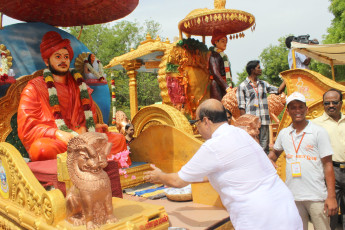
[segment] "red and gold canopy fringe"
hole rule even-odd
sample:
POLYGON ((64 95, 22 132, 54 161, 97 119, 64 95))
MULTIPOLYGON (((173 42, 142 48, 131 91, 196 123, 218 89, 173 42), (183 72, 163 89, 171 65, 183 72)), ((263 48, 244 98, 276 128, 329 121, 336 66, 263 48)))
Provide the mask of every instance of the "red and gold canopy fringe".
POLYGON ((182 32, 186 34, 188 38, 191 35, 208 36, 212 36, 214 33, 214 31, 224 34, 231 34, 230 39, 234 39, 241 38, 245 36, 243 31, 249 28, 253 31, 255 28, 255 17, 251 14, 243 11, 232 9, 224 9, 225 3, 226 1, 222 0, 222 6, 216 3, 220 1, 215 0, 215 9, 197 9, 188 14, 184 19, 180 21, 178 27, 180 31, 180 36, 182 39, 182 32))
POLYGON ((62 26, 66 27, 97 24, 109 22, 126 16, 132 12, 137 6, 140 0, 62 0, 5 0, 0 0, 0 11, 8 16, 22 21, 31 22, 43 22, 53 26, 62 26))

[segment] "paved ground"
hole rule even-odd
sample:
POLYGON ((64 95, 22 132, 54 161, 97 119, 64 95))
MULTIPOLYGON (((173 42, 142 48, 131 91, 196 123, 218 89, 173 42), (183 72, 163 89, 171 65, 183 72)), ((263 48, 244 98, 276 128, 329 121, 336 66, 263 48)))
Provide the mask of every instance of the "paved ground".
MULTIPOLYGON (((314 228, 311 222, 309 222, 308 229, 309 230, 314 230, 314 228)), ((341 224, 339 224, 336 229, 337 230, 342 230, 342 228, 341 224)))

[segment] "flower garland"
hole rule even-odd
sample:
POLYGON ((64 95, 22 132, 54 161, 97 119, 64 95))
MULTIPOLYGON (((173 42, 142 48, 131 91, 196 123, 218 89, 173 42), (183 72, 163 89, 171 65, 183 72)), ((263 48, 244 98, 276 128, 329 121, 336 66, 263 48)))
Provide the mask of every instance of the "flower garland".
MULTIPOLYGON (((62 116, 58 98, 57 91, 55 87, 53 76, 49 69, 45 69, 43 76, 48 88, 49 98, 49 103, 53 110, 53 115, 55 119, 55 122, 59 130, 60 130, 72 133, 75 135, 79 134, 68 128, 62 116)), ((95 132, 95 123, 93 118, 93 114, 91 110, 89 94, 88 95, 87 87, 83 79, 81 74, 76 70, 72 68, 71 73, 73 77, 77 83, 80 91, 80 97, 84 111, 85 118, 86 122, 86 126, 87 130, 95 132)))
POLYGON ((116 102, 115 85, 115 78, 112 72, 111 75, 111 83, 112 99, 112 124, 115 125, 116 123, 116 102))

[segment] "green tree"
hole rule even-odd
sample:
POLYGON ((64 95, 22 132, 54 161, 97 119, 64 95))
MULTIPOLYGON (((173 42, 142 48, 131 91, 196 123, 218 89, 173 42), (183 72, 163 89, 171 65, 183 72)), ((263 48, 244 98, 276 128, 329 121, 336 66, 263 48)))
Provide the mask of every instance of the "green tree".
MULTIPOLYGON (((287 58, 289 50, 286 47, 285 43, 285 39, 288 35, 278 39, 279 45, 270 45, 262 51, 259 57, 262 70, 263 68, 262 74, 259 78, 268 82, 271 84, 278 86, 280 85, 282 81, 279 77, 279 73, 285 70, 289 69, 287 58)), ((245 67, 241 73, 237 73, 239 77, 237 85, 238 85, 248 76, 245 67)))
POLYGON ((282 83, 282 81, 279 77, 279 73, 281 72, 289 69, 288 61, 287 59, 289 50, 288 49, 285 44, 285 40, 288 35, 284 37, 280 37, 278 40, 279 44, 277 45, 272 45, 272 44, 268 47, 264 49, 260 55, 260 58, 263 70, 261 79, 265 80, 271 84, 278 86, 282 83))
POLYGON ((236 86, 240 85, 243 81, 247 78, 248 74, 245 67, 244 67, 243 71, 240 73, 237 72, 238 78, 236 86))
MULTIPOLYGON (((345 29, 344 31, 345 25, 345 0, 330 0, 331 4, 329 8, 330 12, 334 15, 334 19, 332 21, 331 25, 328 29, 328 34, 324 36, 323 44, 341 43, 345 43, 345 29)), ((311 68, 316 70, 323 75, 332 78, 332 74, 331 67, 328 65, 312 61, 311 68)), ((335 81, 345 81, 345 66, 335 66, 335 81)))
POLYGON ((325 37, 324 43, 328 44, 331 43, 336 43, 345 42, 345 30, 344 32, 345 24, 345 13, 344 15, 345 9, 345 2, 342 0, 330 0, 331 4, 329 8, 330 12, 334 14, 334 18, 332 21, 331 25, 328 29, 328 33, 325 37))
MULTIPOLYGON (((154 40, 159 33, 161 26, 159 23, 152 20, 147 20, 142 24, 136 21, 132 22, 128 21, 122 21, 114 23, 110 23, 86 26, 83 29, 81 33, 80 40, 104 65, 108 64, 114 57, 122 55, 130 51, 131 48, 136 48, 145 39, 148 32, 154 40)), ((138 73, 137 77, 138 83, 138 100, 139 106, 145 106, 153 103, 157 101, 161 101, 160 96, 160 92, 156 75, 152 73, 138 73)), ((106 69, 107 79, 110 88, 111 79, 110 74, 112 72, 115 76, 116 109, 124 111, 129 118, 130 116, 129 85, 128 87, 129 80, 125 70, 119 71, 106 69)), ((77 37, 79 37, 80 27, 69 27, 64 30, 77 37)), ((112 109, 110 112, 110 120, 112 117, 112 109)))
MULTIPOLYGON (((287 58, 289 50, 286 47, 285 42, 285 38, 290 35, 285 36, 278 39, 279 45, 270 45, 262 51, 259 57, 262 70, 263 68, 262 74, 259 78, 268 82, 276 86, 280 85, 282 81, 279 77, 279 73, 288 69, 289 69, 287 58)), ((237 73, 239 77, 238 78, 237 87, 248 75, 245 67, 241 73, 237 73)))

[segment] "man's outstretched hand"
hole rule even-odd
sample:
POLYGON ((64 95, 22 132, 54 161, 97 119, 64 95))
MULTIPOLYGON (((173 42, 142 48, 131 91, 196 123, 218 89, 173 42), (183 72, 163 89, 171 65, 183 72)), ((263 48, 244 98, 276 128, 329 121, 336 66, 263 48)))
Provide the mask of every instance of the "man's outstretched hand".
POLYGON ((160 183, 164 183, 161 180, 161 175, 164 174, 160 169, 155 166, 156 165, 151 164, 150 166, 153 170, 152 171, 144 172, 144 179, 149 182, 152 183, 158 184, 160 183))

